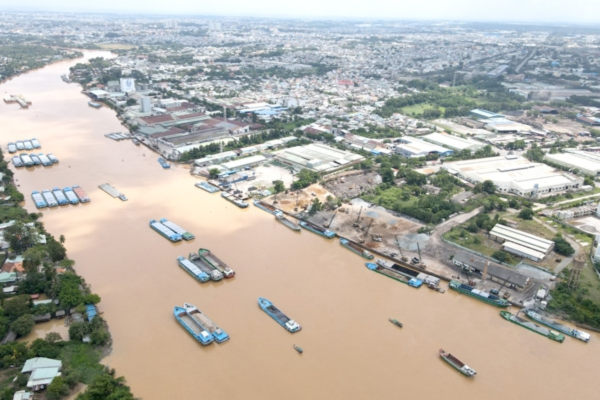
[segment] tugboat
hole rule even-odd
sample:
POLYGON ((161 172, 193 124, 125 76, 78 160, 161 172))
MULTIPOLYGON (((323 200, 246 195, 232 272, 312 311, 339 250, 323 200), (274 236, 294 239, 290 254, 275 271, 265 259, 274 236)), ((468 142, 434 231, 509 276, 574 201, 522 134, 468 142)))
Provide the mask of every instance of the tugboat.
POLYGON ((439 352, 441 358, 445 360, 445 361, 464 375, 468 377, 472 377, 476 375, 476 371, 471 368, 459 360, 451 354, 446 352, 442 349, 440 349, 439 352))
POLYGON ((401 328, 403 327, 403 324, 397 320, 395 319, 389 318, 389 321, 395 325, 401 328))
POLYGON ((300 347, 294 344, 293 347, 297 352, 301 354, 303 353, 303 349, 300 347))

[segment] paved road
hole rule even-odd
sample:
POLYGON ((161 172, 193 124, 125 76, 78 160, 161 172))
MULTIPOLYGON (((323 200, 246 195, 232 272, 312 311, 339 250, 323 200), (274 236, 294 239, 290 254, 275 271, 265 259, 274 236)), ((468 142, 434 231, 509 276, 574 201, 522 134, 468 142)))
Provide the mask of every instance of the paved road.
POLYGON ((537 50, 532 50, 530 54, 516 67, 517 68, 515 70, 517 74, 520 70, 526 63, 528 61, 535 55, 536 51, 537 50))

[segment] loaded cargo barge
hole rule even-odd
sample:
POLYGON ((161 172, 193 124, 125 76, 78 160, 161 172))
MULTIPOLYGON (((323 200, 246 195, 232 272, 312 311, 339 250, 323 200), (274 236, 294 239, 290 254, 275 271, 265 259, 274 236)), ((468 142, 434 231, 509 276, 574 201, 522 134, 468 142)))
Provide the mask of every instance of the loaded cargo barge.
POLYGON ((452 280, 449 285, 450 289, 452 289, 461 293, 477 299, 491 305, 502 308, 509 306, 509 302, 499 297, 481 290, 476 289, 473 287, 463 284, 460 282, 452 280))
POLYGON ((219 281, 223 279, 223 273, 222 273, 211 265, 202 259, 199 255, 200 254, 190 253, 188 257, 189 261, 204 272, 210 276, 213 281, 219 281))
POLYGON ((363 249, 359 246, 351 242, 347 239, 343 238, 340 238, 340 244, 344 247, 350 250, 356 254, 370 260, 374 258, 374 256, 369 252, 363 249))
POLYGON ((187 231, 176 224, 164 218, 160 220, 162 224, 176 233, 181 235, 184 240, 188 241, 194 239, 195 237, 193 234, 187 231))
POLYGON ((173 312, 176 319, 191 335, 203 345, 207 345, 212 343, 214 341, 214 337, 202 327, 193 320, 188 314, 186 309, 175 306, 173 312))
POLYGON ((526 309, 525 314, 530 318, 548 327, 572 337, 587 343, 591 339, 591 334, 570 327, 566 326, 544 316, 530 309, 526 309))
POLYGON ((182 240, 182 238, 180 234, 174 232, 165 226, 161 223, 153 219, 149 223, 150 227, 156 231, 164 237, 173 242, 176 242, 182 240))
POLYGON ((201 248, 198 252, 199 256, 207 263, 214 268, 223 274, 225 278, 231 278, 235 276, 235 272, 225 263, 216 256, 208 249, 201 248))
POLYGON ((271 214, 276 215, 276 214, 279 210, 272 205, 269 204, 265 202, 256 199, 255 198, 253 202, 256 207, 257 207, 271 214))
POLYGON ((215 193, 219 191, 220 189, 206 182, 202 181, 195 184, 195 186, 204 190, 210 193, 215 193))
POLYGON ((284 213, 278 210, 275 214, 275 218, 284 225, 289 228, 295 231, 301 231, 301 229, 299 225, 293 222, 289 219, 286 217, 284 213))
POLYGON ((31 197, 32 195, 32 200, 33 200, 37 208, 39 209, 48 207, 48 205, 43 196, 37 191, 33 191, 31 197))
POLYGON ((264 298, 259 298, 258 301, 260 307, 264 311, 270 316, 277 322, 287 330, 292 333, 296 332, 302 329, 300 325, 295 321, 289 318, 268 300, 264 298))
POLYGON ((203 283, 209 281, 211 277, 207 273, 203 271, 193 263, 187 259, 181 256, 177 258, 179 265, 197 280, 203 283))
POLYGON ((241 208, 246 208, 248 207, 248 203, 246 201, 239 199, 234 195, 232 193, 226 192, 222 192, 220 196, 231 202, 237 206, 241 208))
POLYGON ((193 305, 188 303, 184 303, 184 307, 189 317, 190 317, 200 326, 206 331, 213 336, 217 343, 222 343, 229 340, 229 335, 215 324, 212 320, 199 310, 193 305))
POLYGON ((63 190, 63 191, 65 195, 68 199, 70 203, 71 204, 75 205, 79 203, 79 199, 76 195, 71 187, 65 187, 63 190))
POLYGON ((81 203, 91 202, 90 201, 90 199, 85 192, 81 187, 77 185, 73 185, 72 189, 73 191, 76 195, 81 203))
POLYGON ((336 236, 334 232, 311 223, 306 221, 300 221, 299 223, 301 227, 305 228, 306 229, 324 237, 330 239, 336 236))
POLYGON ((527 320, 521 318, 506 311, 501 311, 500 314, 503 318, 511 322, 521 326, 531 331, 535 332, 539 334, 547 337, 560 343, 564 342, 565 336, 560 333, 546 328, 535 324, 527 320))
POLYGON ((474 370, 451 354, 446 352, 442 349, 440 349, 439 352, 441 358, 443 359, 454 368, 460 372, 465 376, 472 377, 476 375, 476 371, 474 370))
POLYGON ((376 272, 400 282, 408 285, 415 288, 419 288, 423 283, 422 281, 405 273, 398 269, 394 268, 395 264, 390 263, 386 263, 382 260, 378 260, 377 263, 364 263, 368 269, 376 272))

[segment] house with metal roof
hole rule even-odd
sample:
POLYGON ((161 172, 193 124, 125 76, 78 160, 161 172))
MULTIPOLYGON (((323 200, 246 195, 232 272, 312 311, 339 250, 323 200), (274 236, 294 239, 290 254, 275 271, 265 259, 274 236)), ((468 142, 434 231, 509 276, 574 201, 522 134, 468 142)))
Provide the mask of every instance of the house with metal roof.
POLYGON ((395 152, 401 155, 412 158, 424 157, 430 154, 438 154, 443 157, 451 155, 455 152, 449 149, 414 137, 405 136, 398 139, 399 144, 396 145, 395 152))
POLYGON ((54 378, 61 375, 60 371, 62 367, 62 361, 50 359, 48 358, 38 357, 27 360, 21 371, 21 374, 30 373, 29 380, 26 386, 34 391, 43 389, 49 385, 54 378))
POLYGON ((435 132, 428 135, 422 136, 422 139, 429 142, 451 149, 457 151, 469 150, 473 152, 477 151, 485 147, 485 144, 475 141, 471 139, 465 139, 461 137, 449 134, 435 132))
POLYGON ((496 224, 490 232, 490 238, 503 243, 503 250, 516 255, 536 261, 541 261, 547 254, 551 252, 554 247, 554 242, 516 229, 505 226, 501 224, 496 224))
POLYGON ((20 390, 16 392, 15 392, 13 396, 13 400, 28 400, 33 399, 33 394, 30 392, 24 390, 20 390))

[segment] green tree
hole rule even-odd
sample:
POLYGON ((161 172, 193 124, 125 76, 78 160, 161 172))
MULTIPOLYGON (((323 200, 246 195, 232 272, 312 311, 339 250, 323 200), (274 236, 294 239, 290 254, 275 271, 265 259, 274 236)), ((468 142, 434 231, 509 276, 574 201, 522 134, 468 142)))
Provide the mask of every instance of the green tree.
POLYGON ((62 376, 56 376, 52 381, 48 387, 46 396, 48 400, 58 400, 69 393, 69 387, 66 385, 62 376))
POLYGON ((274 190, 276 194, 283 192, 285 189, 285 187, 283 181, 279 180, 276 180, 274 183, 274 190))
POLYGON ((32 342, 30 349, 35 357, 43 357, 50 358, 54 359, 59 357, 60 353, 60 346, 54 343, 50 343, 43 339, 37 339, 32 342))
POLYGON ((81 341, 85 335, 86 336, 89 333, 88 324, 84 322, 75 322, 70 325, 69 330, 69 338, 70 340, 81 341))
POLYGON ((21 295, 13 297, 9 300, 5 301, 4 308, 5 315, 12 321, 13 321, 29 312, 30 312, 30 297, 26 295, 21 295))
POLYGON ((313 215, 317 212, 322 210, 323 206, 321 202, 318 198, 314 198, 316 199, 313 199, 312 204, 310 208, 309 214, 312 215, 313 215))
POLYGON ((129 98, 126 102, 126 106, 128 107, 133 106, 137 104, 137 101, 133 98, 129 98))
POLYGON ((509 263, 511 259, 510 255, 506 252, 501 250, 496 250, 492 255, 492 257, 501 262, 508 263, 509 263))
POLYGON ((208 170, 209 175, 209 179, 217 179, 219 175, 220 171, 218 168, 212 168, 208 170))
POLYGON ((4 240, 8 242, 10 246, 15 252, 19 253, 23 253, 26 249, 30 247, 36 243, 35 234, 35 229, 27 225, 20 221, 17 221, 12 225, 6 228, 3 233, 4 235, 4 240))
POLYGON ((487 193, 489 194, 493 194, 496 192, 496 188, 492 180, 487 180, 482 183, 482 190, 487 193))
POLYGON ((44 249, 40 246, 36 246, 26 250, 23 254, 23 266, 25 270, 29 273, 36 272, 41 264, 43 260, 46 256, 44 249))
POLYGON ((61 261, 66 258, 66 248, 60 243, 53 238, 51 236, 47 243, 46 247, 49 256, 53 262, 61 261))
POLYGON ((11 325, 11 330, 15 332, 19 337, 25 336, 29 334, 33 328, 35 324, 33 316, 30 314, 25 314, 16 319, 11 325))
POLYGON ((61 234, 59 237, 59 242, 62 244, 64 244, 66 240, 64 235, 61 234))
POLYGON ((559 254, 566 256, 570 256, 574 254, 575 250, 568 241, 564 239, 560 233, 553 238, 553 240, 555 244, 554 251, 559 254))
POLYGON ((83 303, 86 304, 97 304, 101 302, 101 299, 99 295, 95 294, 87 294, 83 299, 83 303))
POLYGON ((115 378, 115 371, 106 368, 103 374, 98 375, 91 383, 83 394, 79 395, 76 400, 134 400, 134 397, 126 383, 125 379, 123 377, 115 378))
POLYGON ((518 217, 525 220, 532 220, 533 218, 534 212, 529 208, 524 208, 519 212, 518 217))

